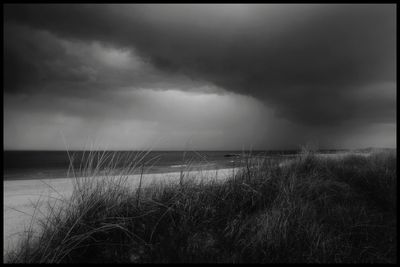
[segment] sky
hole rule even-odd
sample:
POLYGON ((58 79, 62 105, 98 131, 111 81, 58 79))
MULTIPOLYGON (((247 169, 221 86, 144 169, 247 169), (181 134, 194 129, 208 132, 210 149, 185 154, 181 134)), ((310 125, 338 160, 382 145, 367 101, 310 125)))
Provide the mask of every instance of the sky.
POLYGON ((93 144, 100 149, 210 150, 273 149, 293 149, 310 142, 321 148, 331 149, 377 147, 396 147, 396 5, 390 4, 126 4, 5 4, 3 19, 3 47, 4 149, 48 150, 83 149, 93 144))

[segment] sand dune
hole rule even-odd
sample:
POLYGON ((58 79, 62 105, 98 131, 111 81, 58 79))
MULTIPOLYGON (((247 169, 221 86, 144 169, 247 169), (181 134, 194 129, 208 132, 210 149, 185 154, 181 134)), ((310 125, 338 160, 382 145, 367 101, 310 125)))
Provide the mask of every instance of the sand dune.
MULTIPOLYGON (((73 191, 74 178, 58 178, 56 179, 30 180, 8 180, 3 182, 4 190, 4 220, 4 240, 3 238, 4 249, 3 254, 10 248, 15 245, 20 233, 29 225, 34 211, 34 206, 37 205, 41 208, 35 215, 36 219, 44 215, 39 212, 45 212, 46 205, 59 199, 64 199, 69 197, 73 191)), ((188 177, 199 179, 225 179, 232 175, 233 169, 221 169, 219 170, 205 170, 185 172, 185 180, 188 177)), ((143 186, 149 185, 153 182, 178 182, 181 172, 164 173, 144 174, 142 181, 143 186)), ((139 182, 140 174, 129 175, 127 181, 127 186, 137 187, 139 182)), ((349 153, 345 153, 323 154, 319 153, 320 157, 330 157, 335 158, 349 155, 349 153)), ((281 167, 289 165, 294 161, 292 159, 282 161, 279 165, 281 167)), ((368 156, 370 153, 359 153, 359 155, 368 156)), ((108 179, 118 179, 118 177, 108 177, 108 179)))

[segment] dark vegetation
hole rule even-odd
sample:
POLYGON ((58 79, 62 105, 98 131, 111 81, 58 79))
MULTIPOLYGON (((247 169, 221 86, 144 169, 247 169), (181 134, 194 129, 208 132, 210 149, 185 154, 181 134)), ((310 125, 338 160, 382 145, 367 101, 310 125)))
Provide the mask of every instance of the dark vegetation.
POLYGON ((248 160, 246 166, 229 179, 221 181, 201 181, 182 178, 178 183, 155 184, 147 187, 132 188, 126 187, 123 174, 118 182, 105 179, 87 179, 78 181, 72 197, 56 207, 50 208, 47 217, 41 220, 39 235, 35 237, 27 233, 16 249, 7 255, 7 262, 157 262, 161 263, 182 262, 271 263, 275 262, 336 263, 396 263, 396 238, 396 151, 373 152, 370 156, 352 155, 330 158, 321 157, 307 150, 288 165, 279 167, 278 163, 265 160, 248 160))

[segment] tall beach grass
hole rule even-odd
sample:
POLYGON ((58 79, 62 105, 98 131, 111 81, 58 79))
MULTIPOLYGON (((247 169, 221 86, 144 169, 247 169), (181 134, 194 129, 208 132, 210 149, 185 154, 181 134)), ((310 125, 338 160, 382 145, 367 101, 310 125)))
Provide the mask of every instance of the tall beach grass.
POLYGON ((307 149, 289 164, 281 165, 277 162, 259 158, 243 157, 243 167, 226 180, 209 180, 189 179, 183 172, 178 182, 158 183, 142 187, 142 176, 135 187, 126 182, 133 170, 142 167, 143 155, 135 155, 130 158, 106 160, 112 158, 114 154, 90 155, 83 162, 79 172, 85 178, 76 178, 74 191, 69 199, 60 200, 57 205, 50 205, 45 216, 38 221, 37 235, 28 230, 15 249, 6 255, 5 261, 13 263, 110 262, 131 263, 154 262, 160 263, 203 262, 245 263, 289 263, 293 262, 318 263, 396 263, 397 259, 396 198, 397 169, 395 151, 375 152, 368 156, 351 154, 334 158, 321 157, 307 149), (114 168, 117 161, 125 160, 125 168, 114 168))

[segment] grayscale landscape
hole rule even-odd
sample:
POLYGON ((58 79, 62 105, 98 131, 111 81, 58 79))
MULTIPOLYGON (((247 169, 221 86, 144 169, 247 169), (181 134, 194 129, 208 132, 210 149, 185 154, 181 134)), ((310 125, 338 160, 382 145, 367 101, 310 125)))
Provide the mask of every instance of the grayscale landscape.
POLYGON ((3 263, 397 263, 397 252, 396 33, 396 4, 51 4, 4 4, 3 21, 3 126, 4 141, 3 156, 3 263))

